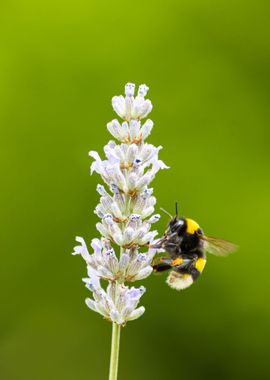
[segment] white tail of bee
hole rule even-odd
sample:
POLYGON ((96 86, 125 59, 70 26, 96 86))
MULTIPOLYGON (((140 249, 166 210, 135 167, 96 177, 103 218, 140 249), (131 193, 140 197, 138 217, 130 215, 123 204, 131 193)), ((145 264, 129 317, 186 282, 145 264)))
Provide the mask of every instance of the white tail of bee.
POLYGON ((189 274, 184 274, 178 273, 175 271, 171 271, 166 281, 169 286, 174 289, 178 290, 182 290, 187 288, 192 285, 194 281, 193 280, 192 276, 189 274))

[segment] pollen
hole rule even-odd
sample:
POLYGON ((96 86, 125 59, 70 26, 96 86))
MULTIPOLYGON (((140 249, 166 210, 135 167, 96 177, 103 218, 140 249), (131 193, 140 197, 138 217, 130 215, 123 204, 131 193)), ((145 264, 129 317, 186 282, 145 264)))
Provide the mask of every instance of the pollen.
POLYGON ((173 260, 171 264, 173 267, 181 265, 183 263, 183 259, 181 258, 175 258, 177 259, 173 260))

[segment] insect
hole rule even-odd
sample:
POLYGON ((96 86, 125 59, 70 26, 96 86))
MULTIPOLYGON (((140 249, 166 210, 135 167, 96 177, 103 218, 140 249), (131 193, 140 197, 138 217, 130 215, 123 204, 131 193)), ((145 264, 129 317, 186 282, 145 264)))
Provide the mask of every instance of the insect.
POLYGON ((206 252, 219 256, 225 256, 235 251, 238 246, 228 241, 206 236, 198 223, 191 219, 183 217, 178 217, 177 202, 176 205, 176 216, 173 217, 163 209, 162 210, 170 216, 171 220, 162 238, 151 247, 164 249, 168 256, 162 257, 158 263, 153 266, 154 272, 170 271, 166 281, 170 287, 179 290, 189 287, 201 275, 206 263, 206 252))

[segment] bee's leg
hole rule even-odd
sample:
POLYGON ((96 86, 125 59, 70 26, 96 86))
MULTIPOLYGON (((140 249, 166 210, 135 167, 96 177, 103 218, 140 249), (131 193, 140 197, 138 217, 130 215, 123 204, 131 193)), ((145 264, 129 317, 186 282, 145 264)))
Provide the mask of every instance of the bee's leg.
POLYGON ((171 260, 171 265, 173 268, 178 267, 176 268, 181 267, 182 267, 184 263, 185 266, 186 264, 186 263, 184 259, 182 257, 178 256, 171 260))
POLYGON ((181 273, 183 273, 183 271, 186 273, 194 275, 197 270, 195 267, 195 264, 198 258, 197 255, 193 257, 186 257, 173 260, 172 265, 173 266, 175 271, 181 273), (180 261, 181 259, 181 263, 180 261))
POLYGON ((166 234, 152 245, 150 245, 150 248, 163 248, 168 244, 177 244, 175 243, 168 243, 168 241, 172 239, 177 237, 177 233, 175 232, 171 234, 166 234))
POLYGON ((169 254, 173 254, 177 255, 181 253, 181 249, 179 245, 179 244, 171 242, 167 242, 165 243, 164 243, 163 247, 169 254))
POLYGON ((162 262, 158 264, 151 266, 153 267, 153 271, 156 272, 161 272, 166 271, 172 269, 172 266, 166 262, 162 262))
POLYGON ((160 259, 160 263, 153 265, 154 272, 160 272, 165 271, 171 269, 175 269, 175 270, 185 268, 190 262, 190 260, 184 259, 183 258, 178 256, 174 259, 164 257, 160 259))
POLYGON ((162 248, 163 245, 166 240, 165 236, 164 238, 159 239, 155 244, 151 244, 150 247, 151 248, 158 248, 156 249, 162 248))

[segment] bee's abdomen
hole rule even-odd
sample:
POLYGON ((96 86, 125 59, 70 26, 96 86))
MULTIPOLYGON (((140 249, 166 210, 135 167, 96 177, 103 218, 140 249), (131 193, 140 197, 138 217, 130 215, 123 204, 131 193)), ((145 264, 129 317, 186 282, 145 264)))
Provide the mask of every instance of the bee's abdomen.
POLYGON ((197 259, 195 263, 195 269, 200 273, 202 272, 204 268, 206 263, 206 259, 202 257, 201 257, 197 259))
POLYGON ((206 259, 201 257, 195 261, 194 266, 192 266, 189 270, 191 276, 192 276, 194 282, 198 277, 199 277, 202 272, 204 268, 206 263, 206 259))
POLYGON ((202 257, 201 257, 196 260, 192 266, 187 267, 183 269, 179 267, 179 268, 176 267, 169 275, 167 279, 167 282, 169 286, 177 290, 181 290, 186 288, 193 284, 195 280, 199 277, 202 272, 204 268, 206 263, 206 259, 202 257))

